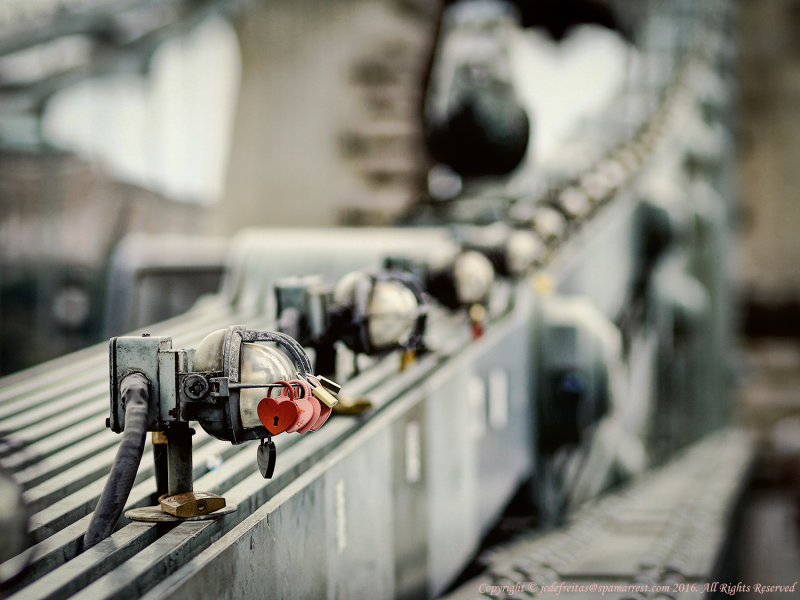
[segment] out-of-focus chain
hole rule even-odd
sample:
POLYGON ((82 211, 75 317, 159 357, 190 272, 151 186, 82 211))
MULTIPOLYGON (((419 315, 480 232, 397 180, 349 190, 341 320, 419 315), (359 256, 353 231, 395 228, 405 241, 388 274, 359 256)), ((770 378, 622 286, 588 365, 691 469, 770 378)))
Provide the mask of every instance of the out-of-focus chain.
POLYGON ((623 190, 663 145, 671 132, 679 128, 693 99, 693 91, 690 84, 692 70, 705 61, 706 53, 699 49, 681 63, 671 81, 662 94, 663 99, 650 118, 638 127, 632 135, 614 145, 605 155, 582 172, 574 174, 563 187, 547 192, 553 200, 535 213, 533 226, 548 251, 541 264, 546 264, 553 255, 554 251, 565 244, 575 232, 575 228, 567 226, 567 221, 584 220, 609 203, 623 190))

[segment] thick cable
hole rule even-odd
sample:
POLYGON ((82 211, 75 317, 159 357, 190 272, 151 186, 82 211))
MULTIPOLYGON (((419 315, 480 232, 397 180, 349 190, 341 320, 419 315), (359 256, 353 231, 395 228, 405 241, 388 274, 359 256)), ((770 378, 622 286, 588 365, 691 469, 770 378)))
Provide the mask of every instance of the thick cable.
POLYGON ((144 450, 149 398, 149 382, 141 373, 135 373, 125 376, 120 385, 121 398, 125 409, 125 423, 123 437, 105 486, 94 512, 84 539, 84 550, 92 547, 110 535, 124 508, 133 485, 144 450))

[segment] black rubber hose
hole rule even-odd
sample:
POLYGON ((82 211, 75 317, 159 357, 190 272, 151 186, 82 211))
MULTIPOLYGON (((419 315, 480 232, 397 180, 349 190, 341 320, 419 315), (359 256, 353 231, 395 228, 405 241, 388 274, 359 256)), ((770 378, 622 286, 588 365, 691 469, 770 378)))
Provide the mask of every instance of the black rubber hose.
POLYGON ((125 506, 133 484, 144 450, 149 398, 148 380, 141 374, 136 373, 125 376, 120 385, 121 398, 125 409, 125 421, 123 437, 106 484, 94 512, 84 539, 84 550, 90 548, 110 535, 125 506))

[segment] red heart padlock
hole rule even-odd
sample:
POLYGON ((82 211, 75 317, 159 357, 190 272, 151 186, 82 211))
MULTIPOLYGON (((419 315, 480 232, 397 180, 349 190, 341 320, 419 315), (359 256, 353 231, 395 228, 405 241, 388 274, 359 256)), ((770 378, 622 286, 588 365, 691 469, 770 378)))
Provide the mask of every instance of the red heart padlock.
POLYGON ((311 408, 312 412, 309 421, 303 426, 296 429, 298 433, 305 433, 313 429, 313 427, 320 415, 321 410, 319 401, 312 395, 310 386, 304 379, 296 379, 291 381, 292 384, 297 385, 303 390, 303 400, 307 401, 311 408))
POLYGON ((314 431, 318 430, 328 419, 332 413, 332 407, 320 402, 320 406, 321 410, 319 418, 315 422, 312 426, 310 430, 314 431))
POLYGON ((313 406, 305 397, 299 397, 296 392, 294 387, 297 383, 297 380, 288 381, 281 380, 274 382, 282 384, 290 389, 291 399, 297 408, 298 418, 291 426, 286 429, 287 433, 296 432, 307 425, 314 415, 313 406))
MULTIPOLYGON (((319 416, 316 420, 311 426, 311 430, 314 431, 318 430, 328 419, 332 413, 332 407, 329 406, 322 402, 318 401, 318 403, 320 406, 320 412, 319 416)), ((318 385, 321 385, 315 377, 314 380, 318 385)))
POLYGON ((290 397, 282 394, 275 398, 267 397, 263 398, 259 403, 257 407, 257 411, 259 418, 264 426, 272 435, 276 435, 286 430, 294 424, 298 418, 298 408, 292 400, 294 392, 290 385, 283 383, 284 387, 289 389, 290 397))

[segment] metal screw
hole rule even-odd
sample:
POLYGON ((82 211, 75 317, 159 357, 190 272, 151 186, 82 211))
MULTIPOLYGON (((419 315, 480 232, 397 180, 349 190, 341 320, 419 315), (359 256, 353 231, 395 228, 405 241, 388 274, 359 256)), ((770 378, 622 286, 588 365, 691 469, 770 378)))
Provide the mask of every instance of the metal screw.
POLYGON ((189 399, 197 400, 205 396, 209 389, 209 385, 206 379, 200 375, 189 375, 184 382, 184 392, 189 399))

